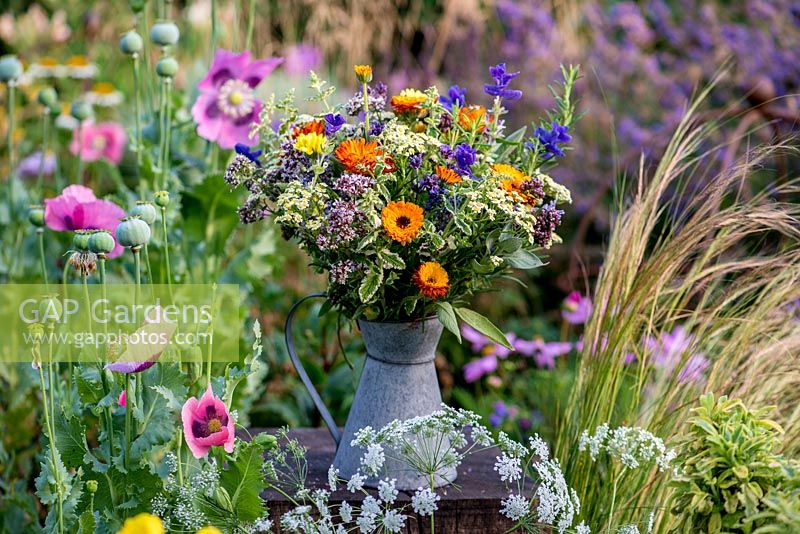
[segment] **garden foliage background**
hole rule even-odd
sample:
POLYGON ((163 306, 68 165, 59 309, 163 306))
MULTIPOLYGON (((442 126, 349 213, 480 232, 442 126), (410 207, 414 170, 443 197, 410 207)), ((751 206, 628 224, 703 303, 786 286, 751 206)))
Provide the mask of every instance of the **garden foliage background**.
MULTIPOLYGON (((256 18, 247 13, 249 1, 218 2, 219 47, 242 50, 249 20, 255 20, 251 49, 256 57, 283 56, 286 62, 259 86, 261 96, 295 87, 302 97, 310 68, 344 89, 342 99, 355 91, 352 65, 366 63, 396 92, 408 86, 463 84, 468 95, 481 96, 488 66, 502 61, 522 73, 516 81, 526 98, 510 103, 512 128, 540 119, 540 110, 553 106, 547 85, 558 78, 560 64, 581 64, 584 76, 575 88, 584 114, 571 133, 573 142, 553 176, 572 190, 574 202, 559 233, 565 241, 547 252, 548 265, 529 276, 524 287, 510 284, 477 299, 476 308, 525 344, 513 354, 475 335, 461 346, 447 333, 436 360, 445 400, 485 415, 493 426, 519 436, 537 432, 551 440, 574 383, 583 324, 592 306, 588 300, 603 261, 615 211, 622 205, 641 166, 650 173, 664 152, 693 95, 716 79, 697 116, 700 123, 716 124, 697 150, 710 150, 690 183, 670 186, 667 193, 685 204, 717 173, 731 168, 748 148, 760 142, 785 142, 797 133, 800 78, 800 5, 790 0, 739 1, 659 0, 632 2, 581 0, 379 0, 293 1, 269 0, 254 2, 256 18)), ((288 309, 299 297, 325 286, 306 266, 308 260, 267 221, 241 227, 236 210, 242 199, 216 181, 205 179, 188 159, 178 170, 187 185, 178 236, 202 246, 182 249, 174 267, 188 278, 241 284, 248 292, 246 316, 261 319, 267 368, 261 372, 265 384, 240 407, 252 426, 314 426, 321 422, 284 351, 282 326, 288 309)), ((126 58, 118 50, 119 37, 135 20, 121 1, 9 1, 0 17, 0 53, 15 53, 28 65, 84 55, 99 69, 92 80, 57 80, 64 103, 97 83, 109 82, 127 98, 132 81, 126 58)), ((336 318, 318 319, 312 308, 298 325, 299 341, 309 372, 338 421, 344 422, 357 379, 359 342, 350 325, 338 336, 336 318)), ((196 95, 191 88, 206 72, 212 17, 210 1, 170 2, 173 18, 181 28, 181 44, 174 51, 180 65, 173 102, 177 136, 185 137, 195 129, 187 111, 196 95)), ((31 471, 38 431, 34 389, 22 373, 0 368, 0 424, 4 429, 0 463, 15 474, 7 479, 24 479, 31 471)), ((790 151, 774 151, 740 186, 739 196, 751 199, 798 170, 798 158, 790 151)), ((25 100, 16 140, 21 158, 38 150, 37 79, 20 84, 25 100)), ((113 180, 136 184, 135 155, 127 153, 118 167, 97 163, 86 168, 87 180, 102 193, 113 180)), ((689 342, 679 326, 657 339, 642 340, 665 357, 689 342)), ((131 126, 130 102, 95 109, 98 117, 131 126)), ((685 375, 701 393, 710 362, 700 353, 685 375)), ((60 272, 64 243, 48 242, 53 272, 60 272)), ((72 131, 57 131, 64 154, 72 131)), ((0 115, 0 132, 8 129, 5 110, 0 115)), ((2 175, 8 175, 7 157, 2 158, 2 175)), ((793 200, 783 192, 778 200, 793 200)))

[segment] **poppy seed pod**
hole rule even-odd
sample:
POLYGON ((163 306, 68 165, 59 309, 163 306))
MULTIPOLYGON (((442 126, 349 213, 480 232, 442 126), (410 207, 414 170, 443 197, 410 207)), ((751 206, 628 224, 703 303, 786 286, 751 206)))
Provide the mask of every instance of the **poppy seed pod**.
POLYGON ((131 210, 130 214, 134 216, 138 216, 148 224, 151 225, 155 222, 156 218, 156 210, 154 206, 151 202, 143 201, 137 201, 135 207, 131 210))
POLYGON ((173 78, 177 74, 179 66, 176 60, 172 57, 164 57, 159 60, 156 65, 156 72, 160 77, 165 78, 173 78))
POLYGON ((80 121, 83 121, 90 118, 93 112, 92 107, 88 102, 82 101, 76 101, 71 104, 70 111, 71 116, 80 121))
POLYGON ((15 81, 22 75, 23 69, 22 65, 16 56, 5 56, 0 59, 0 81, 4 82, 15 81))
POLYGON ((91 234, 88 241, 88 247, 90 251, 99 254, 108 254, 113 250, 116 244, 115 241, 110 232, 104 230, 100 230, 91 234))
POLYGON ((129 55, 137 54, 143 50, 143 41, 141 36, 135 31, 132 30, 125 33, 121 38, 119 43, 119 47, 122 52, 129 55))
POLYGON ((84 251, 89 251, 89 239, 94 231, 80 230, 76 230, 73 236, 72 245, 75 250, 84 251))
POLYGON ((138 216, 125 217, 119 224, 116 229, 116 237, 117 241, 121 246, 131 248, 140 247, 148 242, 151 236, 150 226, 138 216))
POLYGON ((178 42, 180 36, 180 32, 177 26, 172 22, 158 22, 152 26, 150 33, 151 41, 155 44, 164 47, 174 45, 178 42))
POLYGON ((39 228, 43 227, 44 223, 44 210, 43 206, 39 205, 30 205, 28 212, 28 219, 31 224, 39 228))
POLYGON ((170 201, 169 193, 166 191, 159 191, 154 193, 155 204, 160 207, 164 208, 168 206, 170 201))
POLYGON ((58 95, 54 88, 50 87, 46 87, 38 92, 37 98, 38 102, 43 106, 49 109, 56 105, 58 100, 58 95))

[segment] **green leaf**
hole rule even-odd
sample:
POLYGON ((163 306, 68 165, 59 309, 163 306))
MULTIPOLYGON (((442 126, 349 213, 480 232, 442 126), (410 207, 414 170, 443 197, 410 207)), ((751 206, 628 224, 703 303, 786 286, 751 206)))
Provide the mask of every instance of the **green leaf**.
POLYGON ((502 255, 506 254, 511 255, 515 253, 520 250, 523 244, 523 240, 517 237, 508 237, 499 242, 498 247, 498 253, 502 255))
POLYGON ((500 344, 509 349, 513 349, 503 333, 488 319, 480 314, 467 308, 455 308, 455 313, 467 324, 493 341, 500 344))
POLYGON ((95 534, 96 528, 96 522, 94 514, 91 510, 86 510, 80 515, 79 520, 79 534, 95 534))
POLYGON ((75 468, 81 466, 84 462, 84 457, 88 451, 88 447, 85 436, 85 430, 83 425, 78 417, 67 419, 62 413, 56 417, 55 428, 56 442, 63 461, 67 466, 75 468))
POLYGON ((254 521, 263 515, 265 508, 265 504, 260 496, 266 485, 261 469, 264 449, 260 440, 251 442, 239 442, 235 460, 228 462, 228 468, 220 472, 220 487, 226 491, 230 501, 230 512, 241 522, 254 521))
POLYGON ((461 336, 456 315, 452 305, 447 302, 438 302, 436 305, 438 319, 442 323, 445 328, 455 335, 460 344, 461 342, 461 336))
POLYGON ((514 268, 523 269, 532 269, 540 267, 544 264, 540 258, 528 250, 520 249, 506 257, 507 262, 514 268))
POLYGON ((362 303, 366 304, 370 302, 377 292, 383 279, 383 270, 371 270, 363 280, 359 288, 359 297, 362 303))
POLYGON ((406 267, 405 263, 399 254, 392 252, 387 249, 383 249, 378 251, 378 257, 381 261, 384 267, 398 269, 403 269, 406 267))

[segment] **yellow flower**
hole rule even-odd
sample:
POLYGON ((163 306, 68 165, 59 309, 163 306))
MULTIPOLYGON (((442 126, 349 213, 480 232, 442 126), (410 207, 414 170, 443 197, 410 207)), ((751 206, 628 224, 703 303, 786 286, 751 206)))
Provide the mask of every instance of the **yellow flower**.
POLYGON ((393 201, 383 208, 381 215, 383 226, 390 238, 404 245, 412 241, 417 235, 423 224, 424 215, 421 207, 413 203, 402 201, 393 201))
POLYGON ((217 528, 213 526, 206 526, 197 531, 196 534, 222 534, 222 531, 217 528))
POLYGON ((458 123, 463 129, 480 133, 485 130, 487 113, 486 109, 482 106, 475 106, 463 107, 459 109, 458 118, 458 123))
POLYGON ((423 296, 434 299, 445 297, 449 290, 449 276, 445 269, 437 262, 425 262, 418 267, 413 276, 413 280, 423 296))
POLYGON ((164 528, 161 519, 151 514, 145 513, 141 513, 133 517, 126 519, 122 527, 116 534, 164 534, 164 528))
POLYGON ((513 180, 524 180, 528 178, 525 174, 514 167, 510 165, 506 164, 493 164, 492 169, 495 173, 500 174, 504 176, 513 180))
POLYGON ((357 78, 360 83, 369 83, 372 79, 372 67, 369 65, 355 65, 354 70, 357 78))
POLYGON ((307 133, 298 135, 295 141, 295 148, 300 151, 310 155, 314 153, 320 154, 326 141, 326 137, 324 135, 314 132, 307 133))
POLYGON ((536 193, 536 188, 532 186, 531 178, 511 165, 503 164, 496 164, 492 166, 492 170, 503 178, 500 182, 500 186, 504 190, 515 200, 523 202, 532 206, 536 206, 540 198, 536 193))
POLYGON ((419 111, 421 105, 426 101, 427 97, 424 92, 414 89, 404 89, 400 94, 392 97, 391 100, 391 104, 396 113, 406 113, 419 111))

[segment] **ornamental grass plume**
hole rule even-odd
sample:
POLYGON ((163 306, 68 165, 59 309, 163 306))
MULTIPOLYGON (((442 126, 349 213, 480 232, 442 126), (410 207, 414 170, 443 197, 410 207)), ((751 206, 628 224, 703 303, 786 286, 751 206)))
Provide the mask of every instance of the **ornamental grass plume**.
POLYGON ((710 87, 690 106, 653 174, 647 177, 643 161, 632 197, 616 217, 603 268, 593 298, 596 307, 586 323, 585 337, 570 400, 563 411, 557 432, 556 454, 584 506, 584 517, 593 527, 634 521, 641 510, 656 511, 656 524, 669 529, 671 518, 661 510, 671 491, 653 468, 615 473, 611 466, 597 466, 574 448, 584 430, 635 423, 668 442, 679 433, 690 415, 689 409, 703 389, 737 397, 754 406, 778 405, 777 420, 786 430, 785 453, 800 451, 800 374, 800 325, 791 305, 800 296, 800 205, 777 200, 800 191, 795 180, 746 199, 738 194, 755 171, 778 153, 797 152, 789 143, 758 147, 734 166, 702 181, 702 190, 692 191, 689 185, 714 163, 708 141, 717 126, 697 122, 697 111, 710 87), (691 339, 674 355, 668 371, 656 365, 656 354, 645 340, 659 338, 660 333, 672 331, 681 324, 691 339), (611 505, 608 486, 619 481, 616 509, 611 505), (690 358, 699 353, 707 359, 707 368, 700 369, 690 358), (687 373, 704 375, 704 381, 687 380, 687 373), (617 511, 616 517, 608 518, 609 507, 617 511), (625 357, 632 352, 635 362, 625 357))

